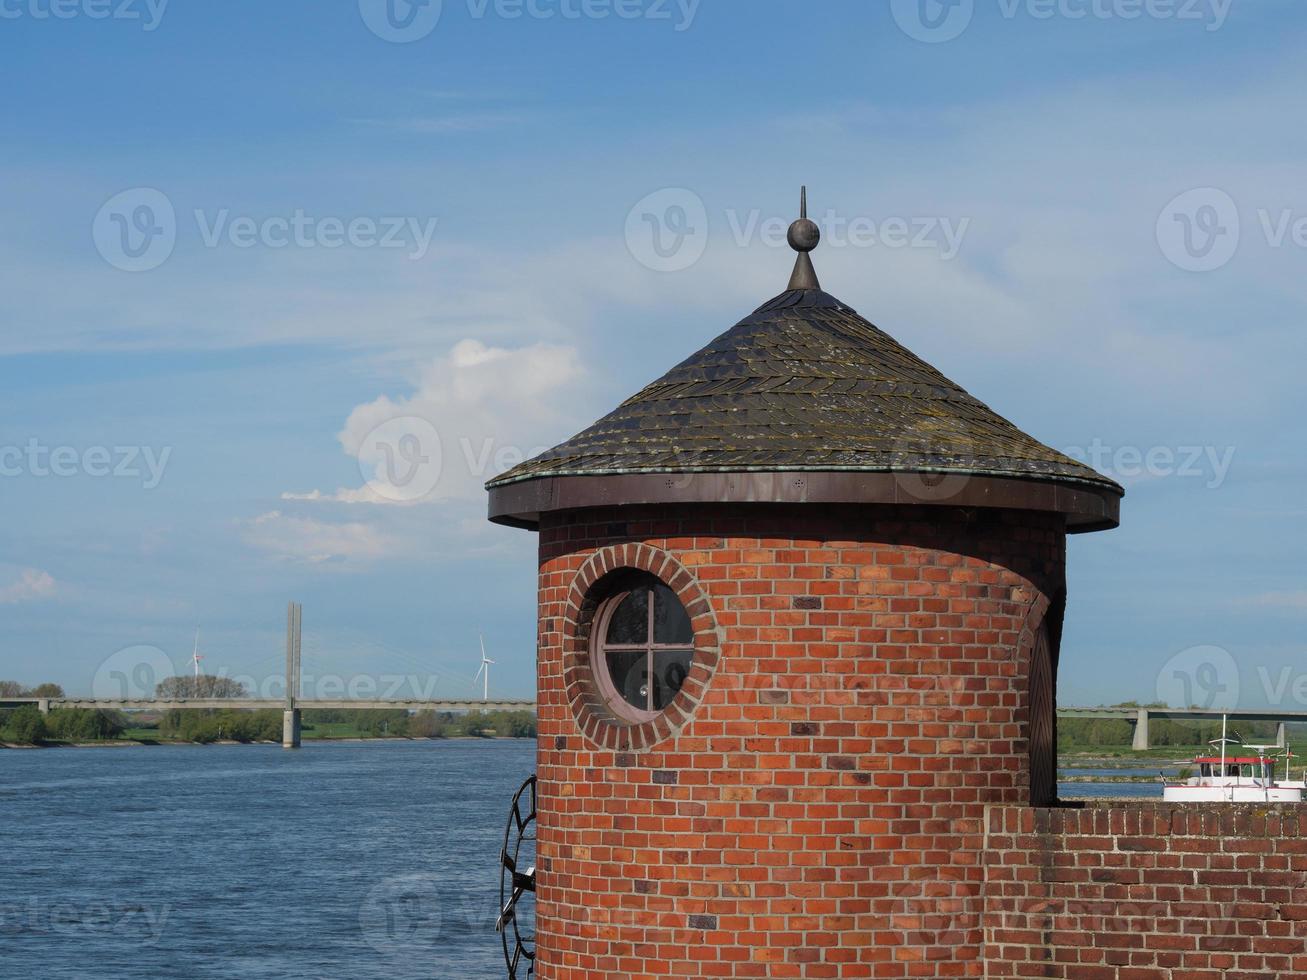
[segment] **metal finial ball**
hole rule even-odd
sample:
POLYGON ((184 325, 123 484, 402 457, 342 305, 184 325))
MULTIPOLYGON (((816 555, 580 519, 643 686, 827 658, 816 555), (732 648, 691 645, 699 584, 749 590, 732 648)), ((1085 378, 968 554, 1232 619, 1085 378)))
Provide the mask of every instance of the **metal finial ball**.
POLYGON ((816 223, 806 218, 800 218, 791 225, 788 231, 787 237, 790 247, 798 252, 810 252, 816 248, 821 238, 820 230, 816 223))

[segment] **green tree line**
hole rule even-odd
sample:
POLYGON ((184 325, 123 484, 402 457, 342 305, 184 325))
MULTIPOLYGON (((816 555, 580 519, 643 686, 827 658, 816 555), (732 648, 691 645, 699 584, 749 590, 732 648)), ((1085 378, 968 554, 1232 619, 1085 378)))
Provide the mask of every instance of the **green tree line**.
POLYGON ((349 726, 361 734, 377 736, 399 736, 415 738, 492 737, 534 738, 536 734, 536 717, 529 711, 501 711, 457 713, 449 712, 423 711, 411 714, 404 710, 306 709, 302 716, 304 730, 311 731, 318 726, 349 726))
POLYGON ((281 741, 283 725, 282 712, 275 709, 252 711, 228 710, 172 710, 165 712, 157 726, 161 737, 192 742, 209 743, 221 740, 229 740, 246 743, 261 741, 281 741))
MULTIPOLYGON (((316 727, 339 726, 348 734, 377 737, 440 738, 477 737, 535 738, 537 721, 532 713, 499 711, 462 713, 423 711, 411 714, 404 710, 308 710, 303 711, 304 730, 311 733, 316 727)), ((86 742, 119 738, 132 725, 126 716, 116 711, 81 709, 56 709, 43 716, 35 706, 0 711, 0 741, 20 745, 36 745, 49 741, 86 742)), ((281 710, 179 710, 166 711, 157 724, 159 738, 201 743, 229 740, 240 742, 281 741, 283 721, 281 710)))
POLYGON ((92 741, 118 738, 127 727, 126 718, 118 711, 83 709, 56 709, 43 716, 37 707, 31 705, 0 712, 0 741, 22 745, 36 745, 49 740, 68 741, 92 741))
MULTIPOLYGON (((90 741, 118 737, 126 727, 125 720, 119 712, 82 709, 58 709, 44 716, 34 704, 21 707, 0 710, 0 741, 22 745, 36 745, 48 740, 75 741, 90 741)), ((0 680, 0 698, 62 698, 66 694, 60 685, 48 682, 30 688, 11 680, 0 680)))

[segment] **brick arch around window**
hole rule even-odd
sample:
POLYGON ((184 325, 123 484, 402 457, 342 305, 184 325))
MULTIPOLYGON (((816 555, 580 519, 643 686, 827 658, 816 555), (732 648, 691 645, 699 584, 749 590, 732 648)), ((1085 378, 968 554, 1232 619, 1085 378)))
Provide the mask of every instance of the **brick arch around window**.
POLYGON ((676 734, 685 726, 708 691, 721 656, 721 633, 709 600, 692 573, 671 554, 643 543, 608 546, 592 554, 578 571, 569 590, 564 625, 563 677, 567 698, 581 732, 593 743, 611 750, 642 751, 676 734), (596 614, 604 601, 618 589, 624 573, 646 572, 669 586, 689 615, 693 632, 694 659, 682 687, 670 705, 654 718, 637 724, 622 718, 610 709, 599 687, 592 658, 592 635, 596 614))

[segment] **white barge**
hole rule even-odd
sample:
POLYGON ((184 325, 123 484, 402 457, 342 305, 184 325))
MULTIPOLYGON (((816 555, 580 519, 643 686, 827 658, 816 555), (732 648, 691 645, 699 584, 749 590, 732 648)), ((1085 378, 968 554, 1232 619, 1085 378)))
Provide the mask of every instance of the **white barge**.
POLYGON ((1280 746, 1246 745, 1239 740, 1224 737, 1225 722, 1223 717, 1223 737, 1210 743, 1220 747, 1220 755, 1198 756, 1193 760, 1198 773, 1185 780, 1164 783, 1164 800, 1174 802, 1233 802, 1238 803, 1277 802, 1301 802, 1306 784, 1301 780, 1294 781, 1289 778, 1289 764, 1292 754, 1287 747, 1283 747, 1284 779, 1276 779, 1277 758, 1266 753, 1280 746), (1227 745, 1245 754, 1227 755, 1227 745))

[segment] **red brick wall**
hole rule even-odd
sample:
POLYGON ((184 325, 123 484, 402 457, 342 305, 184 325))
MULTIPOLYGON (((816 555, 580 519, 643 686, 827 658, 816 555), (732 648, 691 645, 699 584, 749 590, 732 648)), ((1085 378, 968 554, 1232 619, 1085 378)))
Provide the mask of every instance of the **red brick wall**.
MULTIPOLYGON (((1106 803, 1079 809, 990 808, 986 846, 986 888, 983 903, 988 977, 1037 977, 1091 980, 1261 980, 1307 976, 1307 808, 1295 805, 1204 805, 1144 802, 1106 803)), ((967 930, 981 914, 980 907, 935 913, 954 930, 967 930)))
POLYGON ((1064 535, 1055 517, 994 511, 758 506, 749 508, 619 509, 547 517, 540 536, 538 978, 668 978, 672 977, 827 978, 980 976, 983 931, 978 921, 937 933, 931 915, 974 906, 982 891, 985 806, 1029 803, 1029 766, 1026 748, 1027 658, 1042 616, 1063 587, 1064 535), (587 617, 581 586, 621 563, 664 570, 689 606, 706 662, 692 672, 684 703, 656 728, 632 731, 612 723, 585 693, 587 617))

